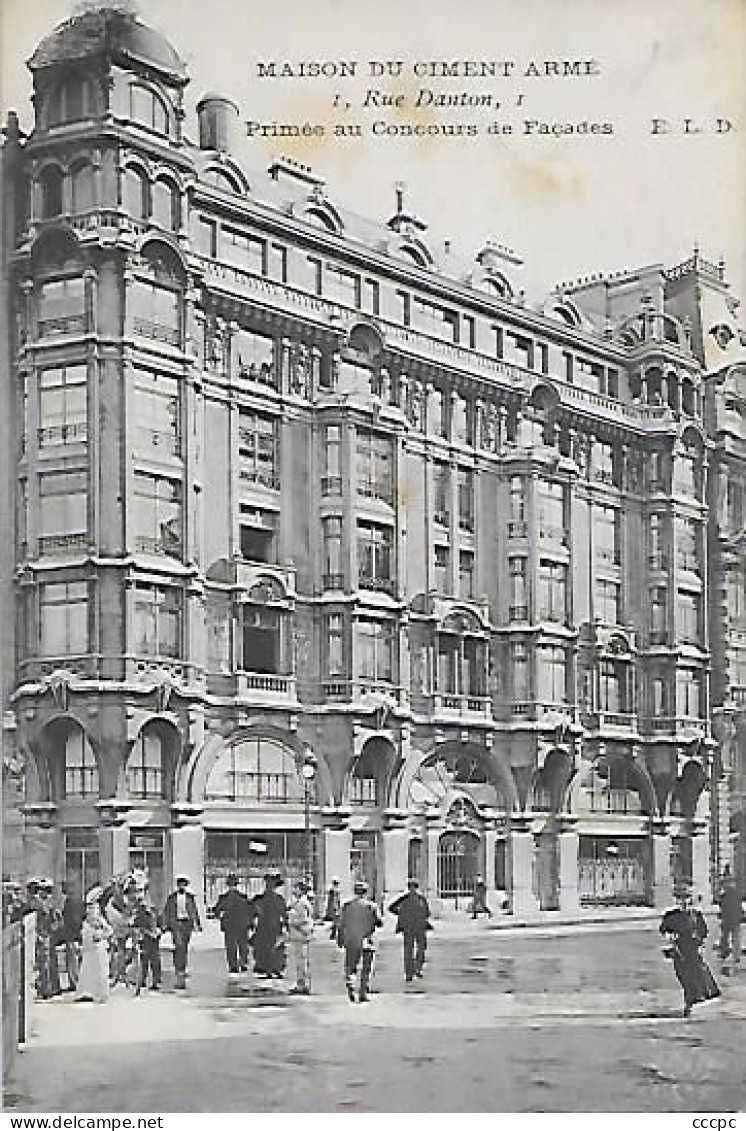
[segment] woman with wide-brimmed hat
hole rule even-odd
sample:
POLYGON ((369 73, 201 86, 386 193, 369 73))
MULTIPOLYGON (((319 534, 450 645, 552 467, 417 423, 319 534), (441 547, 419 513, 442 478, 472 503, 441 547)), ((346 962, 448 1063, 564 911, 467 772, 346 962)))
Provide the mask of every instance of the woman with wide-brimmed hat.
POLYGON ((86 897, 86 911, 81 930, 82 955, 78 980, 76 1000, 81 1001, 105 1002, 109 996, 109 959, 108 948, 113 932, 101 910, 100 901, 104 894, 103 888, 95 887, 89 891, 86 897))
POLYGON ((665 949, 666 956, 673 958, 674 970, 683 991, 684 999, 683 1015, 689 1018, 693 1004, 720 996, 720 990, 700 951, 709 931, 700 910, 691 905, 691 889, 682 885, 675 890, 677 906, 665 912, 659 927, 660 933, 670 939, 670 945, 665 949))

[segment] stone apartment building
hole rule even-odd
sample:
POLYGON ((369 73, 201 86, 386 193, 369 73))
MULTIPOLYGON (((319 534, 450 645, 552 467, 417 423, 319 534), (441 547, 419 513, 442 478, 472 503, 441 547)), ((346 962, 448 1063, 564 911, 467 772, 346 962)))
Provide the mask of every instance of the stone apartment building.
POLYGON ((432 243, 398 188, 392 217, 377 223, 345 212, 310 168, 283 159, 257 175, 236 160, 237 108, 225 96, 204 95, 194 125, 185 118, 186 69, 172 45, 132 16, 112 9, 71 18, 40 43, 30 60, 35 122, 27 137, 9 113, 2 152, 1 477, 4 769, 10 835, 5 864, 83 887, 130 866, 147 866, 156 898, 183 872, 209 903, 230 869, 252 890, 270 865, 290 877, 312 870, 317 888, 363 875, 382 899, 416 875, 441 910, 464 908, 479 874, 515 914, 596 903, 663 904, 681 878, 703 891, 734 845, 729 788, 743 809, 746 685, 746 595, 743 554, 746 404, 743 347, 722 267, 695 256, 672 270, 657 266, 561 285, 540 310, 525 304, 518 255, 491 241, 470 261, 432 243))

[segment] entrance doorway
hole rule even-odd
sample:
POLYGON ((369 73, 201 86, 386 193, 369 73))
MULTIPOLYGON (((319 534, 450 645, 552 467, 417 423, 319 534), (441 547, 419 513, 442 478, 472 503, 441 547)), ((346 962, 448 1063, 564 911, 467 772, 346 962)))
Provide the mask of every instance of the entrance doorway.
POLYGON ((147 874, 148 890, 152 902, 159 908, 163 907, 166 895, 164 877, 164 831, 159 829, 131 830, 130 837, 129 862, 130 868, 143 870, 147 874))
POLYGON ((581 900, 586 903, 626 905, 644 905, 648 903, 648 877, 650 873, 650 848, 646 838, 631 839, 585 836, 581 836, 579 844, 579 887, 581 900))
POLYGON ((73 828, 65 830, 65 880, 68 893, 77 899, 84 900, 87 892, 99 883, 100 873, 99 845, 97 828, 73 828))
MULTIPOLYGON (((206 906, 213 906, 226 887, 227 876, 231 871, 237 874, 240 889, 250 896, 260 893, 264 887, 264 875, 268 872, 278 872, 283 878, 286 894, 291 893, 293 882, 306 877, 306 843, 304 831, 273 831, 260 830, 236 832, 205 832, 205 862, 204 885, 206 906)), ((311 830, 311 856, 313 863, 314 888, 317 888, 317 834, 311 830)))
POLYGON ((469 831, 447 831, 442 834, 438 842, 437 871, 438 897, 445 899, 454 899, 456 909, 473 898, 476 878, 480 871, 479 861, 481 844, 477 834, 469 831))
POLYGON ((352 833, 352 841, 350 853, 350 877, 352 885, 357 881, 365 882, 368 888, 369 898, 377 898, 377 838, 375 832, 361 831, 352 833))

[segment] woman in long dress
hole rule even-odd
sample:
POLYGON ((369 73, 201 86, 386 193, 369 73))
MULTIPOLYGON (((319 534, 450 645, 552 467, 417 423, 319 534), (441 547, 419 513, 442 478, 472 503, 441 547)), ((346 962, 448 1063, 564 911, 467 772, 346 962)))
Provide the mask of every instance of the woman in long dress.
POLYGON ((670 946, 667 953, 673 960, 675 974, 682 988, 684 997, 683 1016, 690 1017, 693 1004, 720 996, 720 990, 700 952, 708 931, 702 912, 690 906, 689 893, 682 892, 677 894, 679 906, 664 913, 659 929, 661 934, 670 938, 670 946))
POLYGON ((86 915, 81 929, 82 945, 82 954, 76 1000, 83 1001, 105 1002, 109 996, 109 966, 108 945, 113 933, 111 928, 102 913, 96 898, 91 899, 90 894, 86 907, 86 915))
POLYGON ((267 977, 282 978, 286 964, 287 908, 284 898, 275 891, 282 881, 278 875, 268 874, 265 878, 265 891, 251 901, 251 911, 253 931, 251 941, 255 973, 267 977))

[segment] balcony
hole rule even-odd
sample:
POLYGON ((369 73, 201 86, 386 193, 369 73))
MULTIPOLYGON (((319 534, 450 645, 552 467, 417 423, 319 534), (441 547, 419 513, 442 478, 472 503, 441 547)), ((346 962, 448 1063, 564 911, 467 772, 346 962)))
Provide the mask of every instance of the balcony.
POLYGON ((482 718, 491 718, 491 702, 489 696, 474 694, 444 693, 436 693, 433 697, 433 715, 447 715, 456 718, 475 716, 482 718))
POLYGON ((265 599, 270 600, 277 599, 282 600, 294 598, 296 590, 296 571, 294 566, 264 562, 248 561, 241 558, 236 558, 231 561, 232 582, 241 590, 250 591, 261 585, 271 590, 274 586, 277 590, 276 595, 268 591, 265 599))
POLYGON ((597 547, 595 553, 595 561, 600 564, 609 567, 618 567, 620 564, 620 554, 618 548, 602 547, 597 547))
POLYGON ((135 315, 133 319, 133 330, 135 335, 177 348, 180 346, 180 331, 176 328, 163 325, 135 315))
POLYGON ((740 708, 746 708, 746 686, 732 686, 730 689, 730 701, 736 706, 740 708))
POLYGON ((254 362, 244 365, 240 365, 237 370, 237 375, 238 379, 268 387, 277 388, 277 377, 273 363, 269 361, 265 361, 261 363, 254 362))
POLYGON ((528 535, 528 524, 524 521, 509 521, 508 526, 508 537, 511 539, 525 539, 528 535))
POLYGON ((564 527, 546 523, 539 523, 538 528, 538 532, 539 540, 551 544, 561 546, 565 546, 567 541, 566 532, 564 527))
POLYGON ((341 497, 343 493, 343 481, 341 476, 323 476, 321 480, 321 495, 327 497, 341 497))
POLYGON ((258 469, 253 467, 241 466, 239 469, 239 478, 241 482, 255 484, 273 490, 278 490, 280 485, 278 476, 275 471, 271 470, 258 469))
POLYGON ((392 578, 365 576, 360 576, 358 584, 360 589, 384 593, 393 596, 396 591, 396 581, 392 578))
POLYGON ((705 722, 701 717, 658 717, 647 719, 642 728, 651 734, 689 735, 700 734, 704 732, 705 722))
POLYGON ((655 571, 666 571, 668 567, 669 561, 667 555, 660 551, 654 551, 648 554, 648 565, 650 570, 655 571))
POLYGON ((620 730, 632 730, 636 728, 636 715, 626 712, 611 712, 602 711, 598 712, 581 712, 581 723, 587 730, 600 731, 607 729, 620 730))
POLYGON ((509 620, 512 622, 518 622, 523 623, 528 622, 528 606, 524 605, 514 605, 509 607, 509 620))
POLYGON ((236 675, 236 695, 239 700, 257 703, 296 702, 296 682, 294 676, 269 673, 258 673, 239 671, 236 675))
POLYGON ((558 725, 565 722, 569 723, 575 720, 576 708, 568 703, 554 703, 520 700, 509 703, 509 714, 521 719, 534 720, 546 719, 550 716, 553 725, 558 725))
POLYGON ((88 545, 88 535, 84 533, 77 533, 48 536, 41 536, 38 541, 39 554, 45 556, 64 555, 72 551, 77 551, 86 549, 88 545))
POLYGON ((39 319, 37 323, 37 337, 45 337, 57 335, 83 335, 86 331, 86 317, 82 314, 73 314, 53 318, 39 319))
POLYGON ((353 680, 341 677, 323 681, 321 687, 324 700, 350 702, 364 710, 387 710, 399 705, 402 700, 402 689, 396 685, 382 681, 357 679, 353 680))
POLYGON ((322 586, 324 590, 344 590, 344 575, 341 573, 327 573, 322 576, 322 586))

